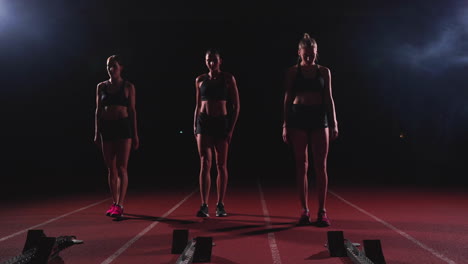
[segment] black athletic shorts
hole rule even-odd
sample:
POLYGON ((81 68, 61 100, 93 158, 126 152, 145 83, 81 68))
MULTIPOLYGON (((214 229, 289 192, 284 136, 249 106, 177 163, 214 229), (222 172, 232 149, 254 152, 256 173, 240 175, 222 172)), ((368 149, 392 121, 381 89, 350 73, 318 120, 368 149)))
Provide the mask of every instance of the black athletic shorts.
POLYGON ((227 115, 219 116, 211 116, 203 112, 201 112, 198 116, 196 123, 196 129, 195 133, 198 134, 208 135, 218 139, 222 139, 226 138, 229 131, 229 123, 230 125, 229 119, 227 115))
POLYGON ((300 129, 311 130, 328 127, 328 121, 327 114, 322 105, 310 105, 296 104, 292 104, 289 113, 288 117, 288 121, 286 125, 287 128, 295 128, 300 129))
POLYGON ((103 141, 111 141, 121 139, 125 139, 132 138, 132 128, 131 123, 129 117, 115 120, 101 120, 100 124, 100 128, 101 136, 103 141))

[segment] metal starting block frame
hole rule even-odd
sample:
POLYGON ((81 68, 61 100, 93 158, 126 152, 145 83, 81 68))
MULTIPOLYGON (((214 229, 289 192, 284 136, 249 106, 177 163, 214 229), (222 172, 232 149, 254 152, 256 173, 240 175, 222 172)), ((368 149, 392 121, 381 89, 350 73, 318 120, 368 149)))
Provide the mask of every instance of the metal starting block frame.
POLYGON ((381 245, 380 240, 363 240, 364 246, 364 251, 359 250, 360 243, 354 243, 349 240, 344 238, 343 231, 328 231, 327 234, 328 241, 326 245, 330 253, 330 257, 348 257, 352 260, 354 264, 386 264, 385 258, 384 258, 381 245))
POLYGON ((345 240, 345 247, 347 255, 353 262, 353 263, 360 264, 376 264, 370 260, 370 259, 366 257, 365 253, 359 250, 355 245, 355 244, 348 240, 345 240))
POLYGON ((48 237, 44 234, 43 230, 28 230, 28 232, 25 244, 23 250, 21 254, 10 259, 0 264, 47 264, 51 260, 58 256, 59 252, 64 249, 76 244, 81 244, 84 242, 81 240, 77 240, 75 236, 70 236, 48 237))
POLYGON ((171 249, 172 254, 180 254, 175 264, 205 263, 211 262, 212 245, 214 245, 212 237, 196 237, 188 241, 187 240, 188 234, 188 230, 184 229, 180 230, 174 230, 173 232, 172 251, 171 249), (182 252, 180 252, 182 245, 186 245, 182 252))

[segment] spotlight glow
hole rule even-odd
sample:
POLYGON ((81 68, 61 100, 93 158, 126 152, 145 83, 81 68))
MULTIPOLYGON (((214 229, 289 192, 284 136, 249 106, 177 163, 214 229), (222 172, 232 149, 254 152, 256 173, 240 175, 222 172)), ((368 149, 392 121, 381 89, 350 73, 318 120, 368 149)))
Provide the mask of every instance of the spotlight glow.
POLYGON ((0 0, 0 33, 3 33, 4 30, 8 28, 11 22, 12 18, 10 7, 8 5, 6 0, 0 0))
POLYGON ((399 49, 397 49, 397 58, 403 59, 403 63, 409 63, 414 68, 420 70, 437 72, 455 66, 468 65, 468 7, 460 10, 454 16, 446 18, 438 23, 434 24, 434 31, 433 38, 423 45, 405 44, 399 49))

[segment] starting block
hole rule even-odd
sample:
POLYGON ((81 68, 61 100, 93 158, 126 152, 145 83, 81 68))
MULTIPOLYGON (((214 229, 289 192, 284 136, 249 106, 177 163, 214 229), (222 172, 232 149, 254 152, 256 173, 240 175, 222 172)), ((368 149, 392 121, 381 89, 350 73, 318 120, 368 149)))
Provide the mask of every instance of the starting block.
POLYGON ((212 246, 214 245, 212 237, 196 237, 191 240, 188 240, 188 230, 184 229, 177 229, 173 231, 173 237, 171 253, 174 254, 180 254, 179 258, 177 259, 176 264, 204 263, 211 262, 212 246))
POLYGON ((77 240, 75 236, 70 236, 48 237, 44 234, 43 230, 28 230, 26 241, 21 254, 12 258, 0 264, 47 264, 51 260, 58 256, 59 252, 64 249, 76 244, 81 244, 84 242, 81 240, 77 240))
POLYGON ((359 250, 360 244, 358 243, 354 243, 349 240, 344 238, 343 231, 327 231, 327 237, 328 241, 326 245, 331 257, 348 257, 356 264, 386 264, 381 245, 380 240, 363 240, 364 247, 364 251, 359 250))

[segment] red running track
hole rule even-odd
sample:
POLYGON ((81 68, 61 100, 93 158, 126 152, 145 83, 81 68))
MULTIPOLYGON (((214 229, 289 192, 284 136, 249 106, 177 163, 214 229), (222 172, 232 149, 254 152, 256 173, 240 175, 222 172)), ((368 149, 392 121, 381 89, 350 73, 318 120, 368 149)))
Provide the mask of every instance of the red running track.
MULTIPOLYGON (((25 201, 5 201, 1 202, 0 231, 0 263, 20 253, 23 247, 28 229, 43 229, 46 235, 53 237, 65 235, 74 235, 85 243, 65 249, 55 262, 71 264, 112 263, 121 264, 158 263, 175 263, 178 256, 170 254, 173 229, 189 229, 190 237, 201 236, 212 236, 215 244, 213 248, 212 262, 229 264, 270 263, 296 264, 305 263, 352 263, 348 258, 330 258, 325 247, 326 232, 332 230, 343 230, 346 238, 359 243, 364 239, 380 239, 386 259, 388 264, 423 263, 440 264, 447 263, 468 263, 468 196, 466 190, 416 188, 331 186, 327 206, 332 226, 325 229, 312 226, 296 226, 300 208, 294 185, 268 186, 263 182, 249 185, 230 185, 225 203, 229 216, 225 218, 214 217, 215 192, 210 197, 210 212, 212 217, 205 219, 194 217, 201 201, 195 185, 192 189, 179 190, 169 188, 147 192, 129 189, 125 206, 126 216, 119 222, 103 215, 110 203, 106 193, 64 195, 59 197, 35 198, 25 201)), ((315 199, 311 196, 310 203, 312 212, 317 209, 315 199)))

